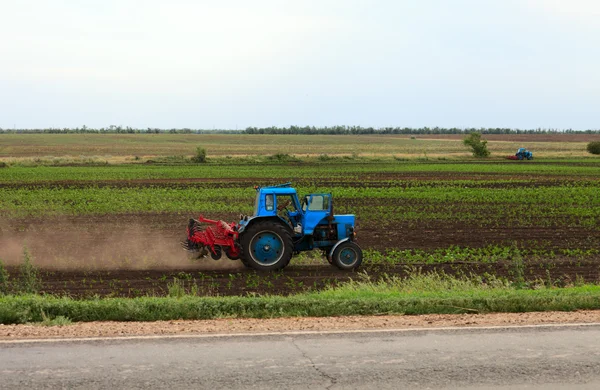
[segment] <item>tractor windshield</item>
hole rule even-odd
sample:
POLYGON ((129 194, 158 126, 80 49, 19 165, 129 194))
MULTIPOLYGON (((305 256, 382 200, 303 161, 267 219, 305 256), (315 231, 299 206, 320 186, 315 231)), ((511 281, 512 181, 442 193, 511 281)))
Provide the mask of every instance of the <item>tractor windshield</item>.
POLYGON ((308 208, 310 211, 319 211, 328 210, 329 208, 329 197, 325 195, 312 195, 312 197, 309 205, 308 208))
POLYGON ((330 195, 324 194, 315 194, 309 195, 304 197, 302 201, 302 205, 301 205, 303 212, 310 211, 325 211, 329 210, 330 206, 330 195))

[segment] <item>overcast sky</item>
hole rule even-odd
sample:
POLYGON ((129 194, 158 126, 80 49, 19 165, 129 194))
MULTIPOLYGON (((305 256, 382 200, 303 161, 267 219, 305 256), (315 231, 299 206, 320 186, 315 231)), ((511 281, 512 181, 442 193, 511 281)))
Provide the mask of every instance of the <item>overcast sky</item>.
POLYGON ((292 1, 216 0, 0 0, 0 127, 11 128, 132 126, 137 127, 244 128, 248 126, 330 125, 549 128, 600 129, 600 0, 298 0, 292 1))

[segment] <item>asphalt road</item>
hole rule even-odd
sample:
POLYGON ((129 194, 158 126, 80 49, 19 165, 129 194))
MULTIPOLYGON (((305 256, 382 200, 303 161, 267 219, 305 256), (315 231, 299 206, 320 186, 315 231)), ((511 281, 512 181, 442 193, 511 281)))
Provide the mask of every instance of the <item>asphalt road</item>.
POLYGON ((199 388, 214 389, 249 388, 306 389, 365 388, 389 389, 446 388, 600 389, 600 326, 562 327, 404 331, 326 334, 289 334, 256 336, 194 337, 117 340, 71 341, 0 344, 0 389, 70 388, 101 389, 199 388))

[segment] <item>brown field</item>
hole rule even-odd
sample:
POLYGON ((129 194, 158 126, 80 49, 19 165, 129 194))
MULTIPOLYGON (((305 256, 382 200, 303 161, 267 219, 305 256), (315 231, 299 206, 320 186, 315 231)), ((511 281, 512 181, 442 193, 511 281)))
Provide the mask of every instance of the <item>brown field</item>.
MULTIPOLYGON (((209 157, 270 155, 280 153, 300 156, 331 155, 343 155, 421 157, 419 156, 460 158, 469 157, 468 151, 462 144, 463 135, 346 135, 342 136, 322 135, 303 136, 299 135, 190 134, 0 134, 0 161, 19 161, 33 158, 46 159, 70 157, 74 159, 91 158, 112 162, 126 162, 137 156, 142 159, 171 156, 192 156, 197 146, 205 147, 209 157)), ((530 135, 484 135, 483 138, 489 140, 488 146, 493 155, 513 154, 520 147, 526 147, 535 152, 537 156, 574 157, 586 156, 585 146, 587 142, 600 139, 600 135, 578 134, 530 135)))
MULTIPOLYGON (((562 143, 571 143, 599 141, 600 139, 600 134, 569 133, 567 134, 483 134, 481 138, 491 141, 537 143, 555 142, 562 143)), ((457 134, 448 135, 444 134, 438 135, 426 135, 416 135, 415 138, 428 139, 451 140, 462 140, 465 135, 457 134)))
MULTIPOLYGON (((269 294, 288 295, 305 291, 323 289, 351 279, 362 280, 361 273, 341 271, 329 266, 291 265, 281 272, 268 274, 255 272, 235 265, 217 271, 210 266, 199 265, 195 268, 132 270, 124 269, 102 270, 43 270, 40 275, 44 283, 40 292, 78 297, 108 296, 113 297, 131 297, 151 295, 162 296, 168 293, 169 285, 175 279, 179 280, 188 292, 194 285, 197 289, 197 295, 216 296, 229 296, 253 294, 269 294)), ((384 274, 405 277, 416 272, 443 272, 450 275, 462 276, 467 275, 494 275, 494 277, 513 277, 514 265, 509 262, 493 264, 459 263, 447 264, 418 264, 410 266, 402 265, 379 267, 366 265, 360 272, 376 280, 384 274)), ((550 262, 528 263, 523 268, 526 280, 541 283, 549 280, 557 286, 583 281, 594 283, 600 280, 600 273, 598 265, 600 258, 584 260, 576 264, 569 259, 550 262)), ((13 274, 17 274, 17 269, 10 267, 9 271, 13 274)), ((214 262, 210 258, 204 262, 214 262)))
MULTIPOLYGON (((193 284, 201 295, 288 294, 307 290, 324 288, 349 279, 361 279, 360 274, 340 271, 330 266, 321 258, 303 259, 300 265, 291 265, 277 274, 261 274, 244 268, 239 261, 232 261, 225 258, 215 261, 209 258, 191 260, 177 243, 183 238, 186 216, 174 214, 140 214, 109 216, 60 218, 39 220, 29 219, 11 222, 13 233, 1 235, 0 242, 9 271, 16 277, 23 243, 27 244, 42 272, 43 292, 77 297, 165 295, 175 277, 189 290, 193 284)), ((597 244, 597 240, 590 241, 598 232, 581 229, 560 229, 546 228, 528 229, 466 228, 461 226, 426 224, 420 226, 364 224, 359 226, 359 244, 365 248, 380 249, 428 249, 445 248, 451 245, 478 247, 495 243, 501 244, 511 240, 549 242, 558 247, 575 244, 581 247, 597 244)), ((525 262, 523 271, 527 280, 552 280, 556 283, 573 283, 576 279, 591 282, 600 281, 600 256, 587 257, 583 260, 561 257, 549 261, 539 260, 525 262)), ((437 264, 385 265, 370 265, 368 259, 360 270, 375 278, 385 274, 405 276, 418 270, 422 272, 436 271, 456 275, 494 275, 498 277, 511 277, 515 264, 509 261, 490 264, 461 262, 437 264)), ((235 219, 235 215, 225 215, 231 220, 235 219)))

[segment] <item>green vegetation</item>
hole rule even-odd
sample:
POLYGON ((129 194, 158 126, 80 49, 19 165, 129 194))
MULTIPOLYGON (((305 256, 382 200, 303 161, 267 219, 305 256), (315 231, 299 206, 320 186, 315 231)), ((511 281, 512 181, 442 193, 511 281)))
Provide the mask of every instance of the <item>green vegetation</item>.
POLYGON ((23 261, 19 268, 20 274, 20 278, 18 282, 18 291, 28 294, 33 294, 38 292, 41 286, 41 282, 38 269, 32 262, 31 256, 27 248, 24 248, 23 255, 23 261))
POLYGON ((9 274, 4 265, 4 263, 0 258, 0 295, 2 295, 6 294, 10 291, 10 287, 9 274))
MULTIPOLYGON (((404 222, 409 224, 426 221, 448 221, 454 223, 462 222, 478 226, 541 226, 597 227, 597 217, 600 213, 600 182, 594 179, 573 181, 550 181, 539 187, 529 187, 527 181, 511 180, 482 181, 456 180, 421 181, 408 183, 401 181, 387 181, 385 187, 363 183, 363 187, 353 187, 351 183, 344 185, 345 178, 339 180, 336 185, 300 180, 294 181, 300 193, 333 192, 337 211, 344 213, 356 213, 361 221, 404 222)), ((136 187, 119 187, 90 185, 82 186, 58 186, 37 184, 31 187, 22 186, 0 188, 0 215, 7 217, 116 214, 125 213, 201 213, 212 215, 251 213, 253 209, 253 184, 263 184, 249 181, 246 187, 219 188, 211 183, 180 185, 136 187)), ((589 167, 582 167, 580 171, 593 170, 589 167)), ((39 173, 31 170, 31 176, 39 173)))
MULTIPOLYGON (((295 184, 299 182, 316 183, 329 179, 342 180, 349 184, 354 183, 359 176, 374 176, 370 181, 381 181, 376 177, 386 174, 407 175, 421 173, 421 180, 427 183, 439 179, 433 175, 446 174, 460 175, 462 177, 450 177, 449 180, 469 180, 471 184, 481 183, 481 179, 487 179, 488 183, 495 179, 513 181, 521 179, 524 183, 528 183, 528 175, 545 176, 550 180, 554 176, 588 177, 595 179, 600 176, 600 163, 594 160, 554 161, 538 161, 526 164, 515 162, 488 163, 450 162, 440 161, 436 162, 360 161, 353 162, 345 159, 340 159, 323 163, 291 164, 274 163, 267 165, 269 169, 260 169, 264 162, 248 161, 242 164, 236 163, 209 163, 198 165, 155 165, 135 164, 100 166, 34 166, 30 167, 14 166, 10 169, 0 170, 0 184, 9 183, 19 184, 25 186, 29 183, 39 184, 68 181, 98 182, 112 180, 117 181, 195 179, 211 179, 215 183, 222 179, 249 179, 258 184, 285 179, 293 179, 295 184), (317 169, 320 175, 315 175, 317 169), (490 178, 487 174, 495 175, 490 178)), ((417 181, 400 178, 396 180, 388 179, 403 184, 419 185, 417 181)))
POLYGON ((18 268, 18 278, 13 281, 10 280, 10 275, 3 262, 0 258, 0 295, 5 295, 14 293, 25 294, 34 294, 38 293, 41 287, 42 283, 40 272, 37 267, 33 264, 31 254, 26 246, 23 250, 22 262, 18 268))
POLYGON ((595 141, 597 142, 592 142, 588 143, 587 147, 587 151, 592 154, 599 155, 600 155, 600 141, 595 141))
POLYGON ((300 159, 290 155, 286 153, 277 153, 270 156, 267 156, 265 162, 270 163, 289 163, 302 161, 300 159))
POLYGON ((61 316, 57 316, 53 318, 52 318, 47 315, 42 310, 41 312, 41 321, 37 324, 44 326, 63 326, 72 324, 72 320, 67 317, 61 316))
POLYGON ((321 292, 300 294, 287 297, 276 296, 224 297, 202 297, 178 294, 170 297, 111 298, 78 300, 65 297, 30 295, 0 297, 0 324, 59 321, 64 324, 73 321, 148 321, 182 319, 238 318, 265 318, 299 316, 330 316, 353 315, 458 313, 519 312, 533 311, 600 309, 600 287, 595 285, 584 285, 561 289, 547 288, 542 285, 530 290, 518 289, 496 278, 486 281, 479 279, 455 278, 442 274, 414 275, 407 279, 391 277, 379 282, 372 282, 368 280, 354 281, 321 292))
POLYGON ((196 152, 195 155, 191 158, 192 162, 197 163, 205 163, 207 154, 206 149, 199 146, 196 148, 196 152))
POLYGON ((490 153, 487 147, 487 140, 481 140, 481 133, 475 132, 472 133, 463 140, 464 145, 468 146, 472 149, 472 153, 474 157, 483 158, 489 157, 490 153))

